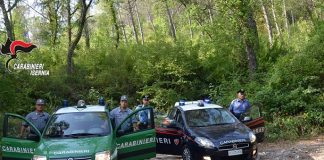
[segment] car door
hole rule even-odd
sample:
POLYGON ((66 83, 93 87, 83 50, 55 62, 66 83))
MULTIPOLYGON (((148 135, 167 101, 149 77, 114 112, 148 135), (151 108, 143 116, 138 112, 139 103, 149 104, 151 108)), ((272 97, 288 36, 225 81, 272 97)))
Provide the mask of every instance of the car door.
POLYGON ((17 160, 32 159, 35 149, 38 145, 39 143, 40 133, 36 128, 34 125, 29 122, 24 118, 18 115, 6 113, 4 116, 3 121, 3 137, 1 137, 1 142, 2 160, 17 160), (25 131, 21 135, 21 128, 23 124, 27 127, 25 131))
POLYGON ((156 128, 157 140, 156 138, 157 148, 157 153, 164 154, 168 154, 177 155, 181 154, 182 150, 182 145, 183 139, 182 141, 183 135, 183 120, 182 115, 180 110, 176 108, 174 108, 170 113, 166 119, 163 121, 171 121, 166 123, 160 127, 156 128), (170 125, 165 125, 168 124, 170 125))
POLYGON ((265 122, 264 118, 263 118, 259 107, 255 106, 253 106, 251 110, 249 115, 251 118, 251 120, 244 122, 246 126, 247 126, 253 131, 257 138, 257 142, 263 142, 265 135, 265 122))
POLYGON ((117 141, 118 157, 119 160, 130 160, 147 159, 152 158, 156 156, 156 136, 154 120, 153 109, 154 108, 148 107, 146 108, 139 109, 133 112, 126 118, 123 121, 120 125, 118 125, 115 131, 117 136, 116 141, 117 141), (138 116, 143 113, 148 114, 148 119, 146 127, 139 127, 139 120, 138 116), (134 127, 134 120, 136 125, 134 127))

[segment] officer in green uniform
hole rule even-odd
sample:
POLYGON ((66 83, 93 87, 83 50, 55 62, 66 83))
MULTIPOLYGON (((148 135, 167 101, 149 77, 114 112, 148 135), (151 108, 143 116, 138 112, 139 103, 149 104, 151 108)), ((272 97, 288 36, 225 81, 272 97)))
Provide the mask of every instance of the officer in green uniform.
MULTIPOLYGON (((42 99, 37 99, 35 107, 35 111, 32 112, 27 115, 26 118, 29 121, 42 133, 49 119, 49 114, 45 112, 44 113, 45 101, 42 99)), ((20 136, 22 137, 25 132, 28 125, 27 123, 23 123, 22 127, 21 128, 20 136)), ((34 133, 33 129, 32 131, 31 129, 31 133, 34 133)))

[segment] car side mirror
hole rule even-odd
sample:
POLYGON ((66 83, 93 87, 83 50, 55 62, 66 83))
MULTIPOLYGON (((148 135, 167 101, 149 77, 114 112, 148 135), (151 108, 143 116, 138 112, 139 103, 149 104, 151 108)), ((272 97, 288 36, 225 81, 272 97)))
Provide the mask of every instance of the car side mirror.
POLYGON ((27 140, 29 140, 36 141, 36 142, 40 141, 40 136, 39 136, 35 134, 30 134, 27 136, 27 140))
POLYGON ((176 128, 176 129, 180 128, 178 124, 175 120, 170 120, 170 124, 166 127, 172 128, 176 128))
POLYGON ((241 121, 243 122, 248 122, 252 120, 252 118, 250 117, 244 117, 245 118, 241 121))
POLYGON ((123 130, 118 130, 116 134, 117 137, 119 137, 125 134, 125 131, 123 130))

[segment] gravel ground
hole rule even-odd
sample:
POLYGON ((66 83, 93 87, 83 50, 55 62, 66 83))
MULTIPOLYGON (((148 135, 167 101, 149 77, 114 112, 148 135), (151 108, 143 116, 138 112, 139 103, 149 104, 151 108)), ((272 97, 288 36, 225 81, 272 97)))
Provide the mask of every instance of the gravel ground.
MULTIPOLYGON (((316 138, 313 138, 309 140, 301 140, 294 142, 288 141, 284 141, 273 143, 263 143, 259 144, 259 150, 260 160, 324 160, 324 135, 323 135, 316 138)), ((181 157, 179 156, 166 155, 158 154, 156 158, 150 159, 153 160, 181 160, 181 157)), ((0 159, 1 160, 1 156, 0 159)))
MULTIPOLYGON (((259 146, 259 150, 260 160, 324 160, 324 135, 323 135, 316 138, 313 138, 309 140, 300 140, 295 142, 289 141, 281 141, 274 143, 260 143, 259 146)), ((156 158, 150 159, 153 160, 181 160, 181 157, 177 156, 163 155, 159 154, 156 158)))

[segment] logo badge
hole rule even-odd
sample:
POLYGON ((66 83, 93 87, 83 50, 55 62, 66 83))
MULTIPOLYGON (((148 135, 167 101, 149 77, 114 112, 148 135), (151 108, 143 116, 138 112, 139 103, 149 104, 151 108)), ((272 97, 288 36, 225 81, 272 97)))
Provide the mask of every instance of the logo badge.
POLYGON ((69 158, 66 160, 73 160, 73 158, 69 158))
POLYGON ((23 41, 18 40, 14 41, 12 41, 8 38, 5 44, 6 45, 2 45, 0 50, 0 54, 4 55, 8 55, 11 57, 7 60, 6 64, 6 68, 10 73, 9 66, 9 62, 14 59, 17 59, 17 53, 19 52, 23 52, 27 53, 31 52, 34 48, 37 48, 36 45, 35 45, 31 43, 27 43, 23 41))
POLYGON ((175 145, 178 145, 180 141, 178 140, 180 139, 174 139, 174 140, 175 145))
POLYGON ((237 144, 233 144, 233 149, 237 149, 237 144))

